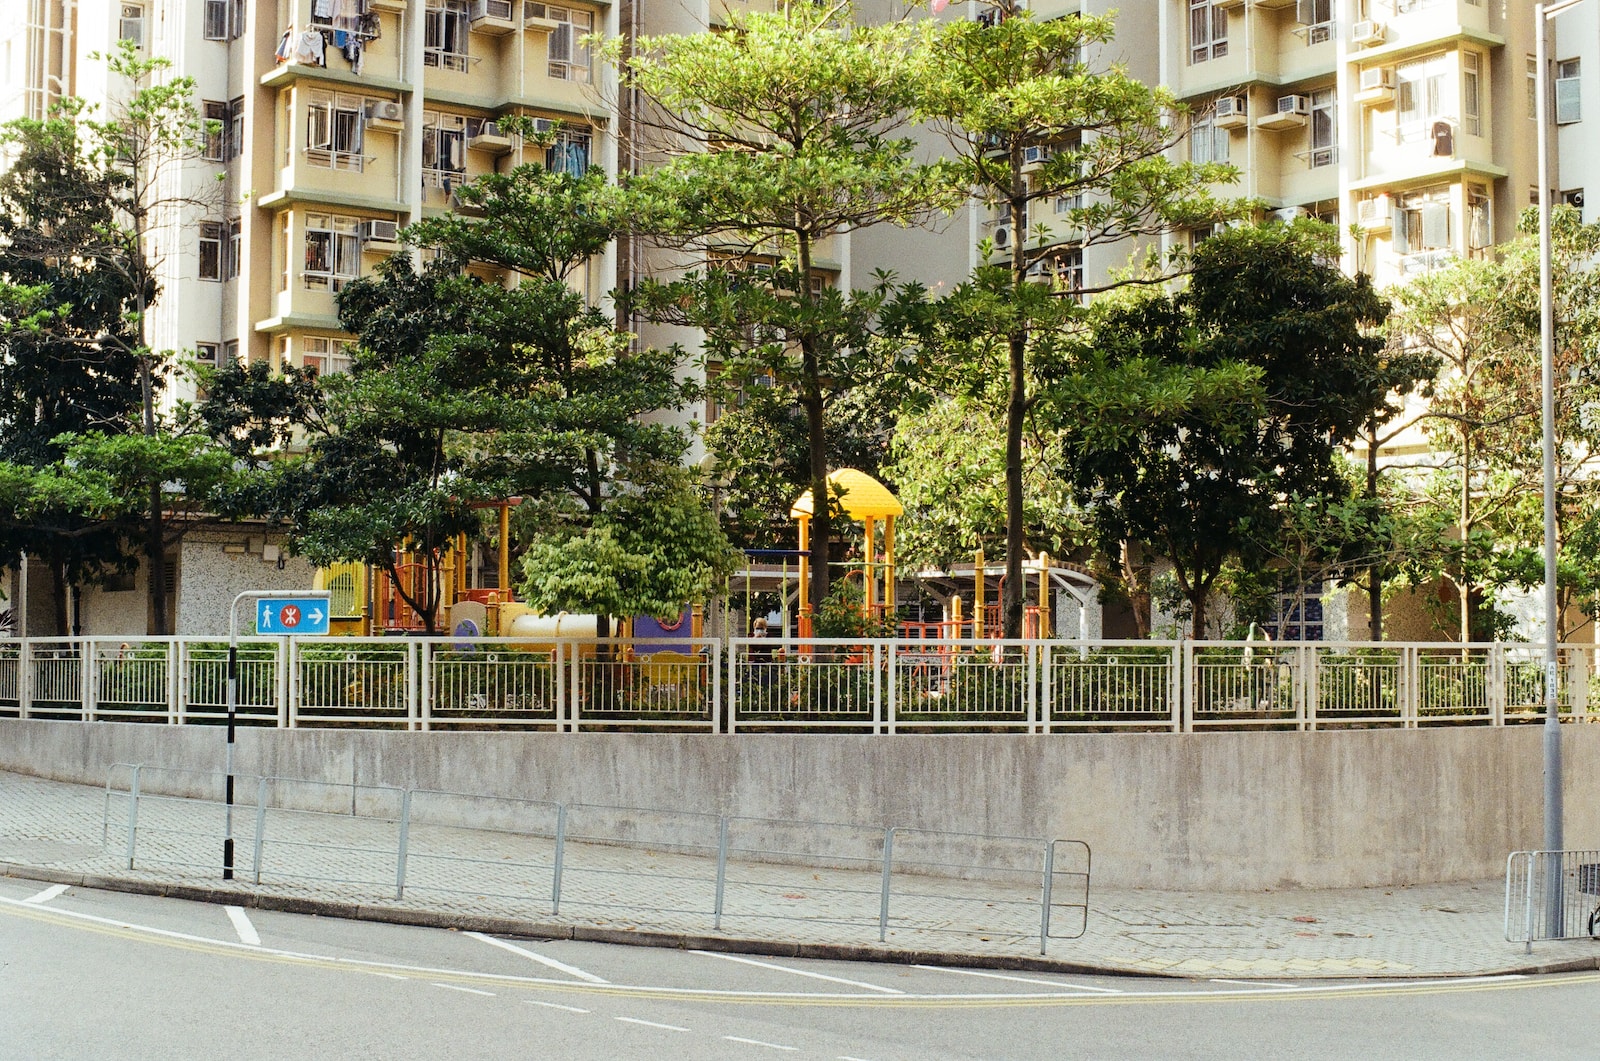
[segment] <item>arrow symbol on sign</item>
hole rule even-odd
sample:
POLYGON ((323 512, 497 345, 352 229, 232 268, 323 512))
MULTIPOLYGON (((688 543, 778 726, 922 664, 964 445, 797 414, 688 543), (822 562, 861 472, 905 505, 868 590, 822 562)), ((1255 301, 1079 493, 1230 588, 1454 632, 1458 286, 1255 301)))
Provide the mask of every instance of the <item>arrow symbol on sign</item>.
POLYGON ((307 617, 313 625, 319 625, 322 621, 324 616, 320 608, 314 608, 307 613, 307 617))

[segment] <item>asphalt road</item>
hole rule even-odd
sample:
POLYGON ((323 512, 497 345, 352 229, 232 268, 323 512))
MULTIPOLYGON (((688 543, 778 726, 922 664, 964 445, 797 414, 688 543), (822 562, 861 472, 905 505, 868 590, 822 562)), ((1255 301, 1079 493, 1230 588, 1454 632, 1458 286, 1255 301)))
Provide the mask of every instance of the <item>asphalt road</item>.
POLYGON ((912 1059, 1221 1058, 1594 1058, 1600 974, 1420 982, 1260 983, 1084 977, 751 957, 555 941, 515 940, 92 891, 0 877, 0 1060, 253 1061, 272 1058, 475 1059, 524 1058, 596 1061, 643 1058, 905 1061, 912 1059))

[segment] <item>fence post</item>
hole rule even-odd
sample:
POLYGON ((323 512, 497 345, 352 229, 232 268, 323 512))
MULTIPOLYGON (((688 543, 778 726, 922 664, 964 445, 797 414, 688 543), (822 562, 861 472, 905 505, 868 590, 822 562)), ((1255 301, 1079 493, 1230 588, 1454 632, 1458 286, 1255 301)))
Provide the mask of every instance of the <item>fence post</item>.
POLYGON ((80 689, 82 720, 90 723, 96 719, 98 671, 94 657, 94 641, 90 638, 82 638, 75 641, 80 667, 79 685, 80 689))
POLYGON ((718 851, 716 873, 714 924, 714 930, 720 931, 724 907, 726 872, 729 839, 728 832, 728 817, 722 814, 719 819, 718 851))
POLYGON ((1180 643, 1181 663, 1180 672, 1181 676, 1182 702, 1181 732, 1193 732, 1194 717, 1196 708, 1196 668, 1193 641, 1185 640, 1180 643))
POLYGON ((558 916, 561 892, 564 861, 564 845, 566 829, 566 808, 564 804, 557 804, 557 821, 552 883, 552 916, 558 916))
POLYGON ((1581 720, 1588 712, 1587 688, 1589 677, 1588 656, 1583 646, 1574 645, 1567 649, 1569 660, 1568 683, 1568 707, 1571 717, 1575 720, 1581 720))
MULTIPOLYGON (((567 669, 570 686, 568 701, 568 732, 578 732, 581 727, 581 707, 583 700, 584 686, 579 642, 568 642, 566 648, 570 650, 567 669)), ((598 641, 595 648, 598 652, 598 641)))
POLYGON ((1505 712, 1508 701, 1508 675, 1504 646, 1496 641, 1489 649, 1486 670, 1486 693, 1492 726, 1505 726, 1505 712))
POLYGON ((412 790, 408 788, 402 792, 396 871, 396 901, 402 900, 403 896, 407 864, 412 790))
POLYGON ((879 927, 880 931, 879 942, 886 942, 886 932, 889 915, 892 862, 892 850, 895 827, 888 827, 885 832, 883 856, 879 927))
POLYGON ((19 719, 29 719, 32 703, 32 639, 23 639, 19 647, 18 660, 18 682, 19 719))
POLYGON ((1419 650, 1413 645, 1406 645, 1401 650, 1401 669, 1403 677, 1403 692, 1401 716, 1403 728, 1416 728, 1420 710, 1421 663, 1419 650))
POLYGON ((558 640, 553 645, 551 661, 556 697, 556 732, 565 732, 568 727, 567 714, 567 701, 568 697, 567 678, 564 668, 564 644, 558 640))
POLYGON ((406 696, 407 730, 414 731, 420 729, 425 732, 430 731, 432 690, 432 657, 438 646, 430 641, 424 641, 418 644, 408 645, 406 665, 406 696))
POLYGON ((185 641, 175 638, 168 644, 167 661, 167 683, 169 723, 176 725, 182 724, 184 720, 184 703, 186 691, 183 686, 183 653, 185 641))
POLYGON ((881 659, 887 659, 887 691, 883 698, 885 714, 892 726, 898 715, 899 699, 898 665, 898 653, 897 642, 891 640, 886 646, 874 644, 874 674, 883 674, 879 666, 881 659), (883 655, 880 659, 880 650, 883 655))
POLYGON ((299 669, 295 647, 288 637, 279 640, 276 653, 279 664, 276 684, 280 706, 279 715, 279 728, 298 728, 300 688, 297 678, 299 669))
POLYGON ((1044 844, 1045 850, 1041 899, 1040 954, 1046 956, 1051 912, 1053 879, 1054 871, 1054 841, 1046 840, 1044 844))
POLYGON ((738 723, 737 706, 739 702, 739 694, 736 659, 738 655, 738 646, 730 638, 726 658, 726 676, 727 698, 726 730, 730 734, 736 733, 738 723))
MULTIPOLYGON (((894 717, 894 704, 886 701, 882 680, 883 644, 875 639, 870 646, 871 685, 874 711, 874 718, 878 720, 888 719, 888 732, 895 732, 894 717)), ((881 725, 876 731, 883 732, 881 725)))
POLYGON ((130 786, 130 799, 128 821, 126 853, 126 866, 130 871, 134 868, 139 790, 141 764, 133 764, 132 769, 132 776, 130 786))
POLYGON ((263 856, 268 779, 264 777, 258 779, 257 808, 252 863, 253 884, 260 885, 263 856))
POLYGON ((710 666, 709 683, 712 697, 711 726, 713 734, 723 732, 722 713, 723 709, 722 692, 722 680, 723 672, 721 664, 722 641, 718 639, 710 643, 710 666))

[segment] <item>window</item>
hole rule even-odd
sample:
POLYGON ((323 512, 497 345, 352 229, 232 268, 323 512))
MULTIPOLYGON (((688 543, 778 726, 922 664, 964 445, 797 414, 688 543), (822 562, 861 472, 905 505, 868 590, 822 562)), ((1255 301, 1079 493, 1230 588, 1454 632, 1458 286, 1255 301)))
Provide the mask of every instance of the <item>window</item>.
POLYGON ((244 97, 234 98, 228 105, 227 125, 225 139, 225 158, 230 160, 241 156, 244 140, 244 97))
POLYGON ((359 96, 312 91, 309 95, 307 122, 307 162, 313 166, 359 171, 363 169, 364 159, 362 155, 363 101, 359 96))
POLYGON ((1438 186, 1423 191, 1406 194, 1400 198, 1395 211, 1393 223, 1393 244, 1395 252, 1401 256, 1401 272, 1407 275, 1430 271, 1447 263, 1453 243, 1452 223, 1449 186, 1438 186))
POLYGON ((118 28, 118 39, 131 41, 137 47, 142 48, 146 45, 145 26, 145 7, 141 4, 121 4, 118 28))
POLYGON ((241 219, 235 218, 227 223, 226 236, 227 240, 224 249, 223 274, 225 279, 238 278, 242 255, 242 230, 241 219))
POLYGON ((218 222, 201 222, 199 228, 199 280, 220 281, 223 275, 223 248, 224 226, 218 222))
POLYGON ((302 341, 302 367, 310 369, 319 375, 334 373, 346 373, 350 370, 354 343, 348 340, 333 337, 309 336, 302 341))
POLYGON ((424 65, 465 72, 468 67, 468 44, 469 24, 466 0, 428 0, 424 23, 424 65))
POLYGON ((1321 582, 1311 582, 1297 590, 1292 587, 1285 588, 1276 595, 1272 617, 1262 627, 1272 641, 1321 641, 1324 636, 1324 613, 1322 597, 1323 586, 1321 582))
POLYGON ((591 61, 590 50, 581 40, 594 31, 594 14, 586 10, 546 5, 546 18, 557 23, 557 27, 548 35, 547 42, 548 76, 554 79, 586 82, 590 80, 591 61))
POLYGON ((1332 165, 1336 160, 1336 117, 1337 111, 1335 91, 1331 88, 1311 92, 1310 150, 1309 164, 1312 169, 1332 165))
POLYGON ((1228 11, 1213 0, 1189 0, 1189 27, 1191 64, 1224 57, 1228 54, 1228 11))
POLYGON ((1464 50, 1461 54, 1462 74, 1462 84, 1461 115, 1463 132, 1469 135, 1482 136, 1481 105, 1480 93, 1481 89, 1481 61, 1478 53, 1464 50))
POLYGON ((203 101, 204 127, 203 159, 210 161, 225 161, 229 124, 229 104, 215 101, 203 101))
POLYGON ((1049 281, 1056 290, 1073 292, 1081 292, 1084 280, 1082 247, 1066 247, 1052 250, 1029 267, 1028 275, 1036 279, 1049 281))
POLYGON ((463 116, 437 112, 425 111, 423 116, 422 147, 423 187, 438 187, 448 191, 462 182, 466 168, 466 120, 463 116))
POLYGON ((1331 40, 1333 35, 1333 0, 1297 0, 1297 21, 1306 28, 1306 40, 1308 45, 1320 44, 1331 40))
POLYGON ((1571 124, 1581 121, 1581 93, 1580 62, 1577 58, 1557 62, 1557 75, 1555 83, 1555 119, 1557 124, 1571 124))
POLYGON ((1215 111, 1209 109, 1197 115, 1191 122, 1190 135, 1190 158, 1193 163, 1224 163, 1229 160, 1230 146, 1230 131, 1215 125, 1215 111))
POLYGON ((1493 242, 1493 222, 1490 199, 1487 186, 1473 184, 1468 185, 1466 199, 1467 207, 1466 244, 1469 257, 1486 257, 1493 242))
POLYGON ((229 38, 229 0, 205 0, 203 19, 203 37, 207 40, 221 41, 229 38))
POLYGON ((1397 117, 1398 121, 1397 136, 1400 143, 1405 144, 1427 141, 1431 150, 1432 123, 1441 118, 1446 90, 1446 78, 1449 71, 1448 57, 1442 53, 1428 58, 1399 65, 1396 72, 1397 117))
POLYGON ((360 257, 359 218, 322 214, 308 214, 306 220, 304 278, 306 289, 338 292, 349 281, 360 276, 360 257))
POLYGON ((223 345, 223 356, 227 363, 236 363, 238 360, 240 345, 239 340, 235 339, 226 341, 223 345))
POLYGON ((196 361, 203 365, 212 366, 217 366, 221 347, 219 343, 211 342, 196 342, 196 361))
POLYGON ((245 33, 246 0, 231 0, 230 7, 230 36, 236 39, 245 33))
POLYGON ((1532 120, 1536 120, 1538 112, 1537 101, 1537 66, 1535 57, 1527 57, 1526 62, 1526 105, 1527 117, 1532 120))
POLYGON ((582 177, 590 165, 591 135, 588 129, 581 127, 564 127, 558 132, 554 141, 546 151, 546 168, 551 172, 567 174, 574 177, 582 177))

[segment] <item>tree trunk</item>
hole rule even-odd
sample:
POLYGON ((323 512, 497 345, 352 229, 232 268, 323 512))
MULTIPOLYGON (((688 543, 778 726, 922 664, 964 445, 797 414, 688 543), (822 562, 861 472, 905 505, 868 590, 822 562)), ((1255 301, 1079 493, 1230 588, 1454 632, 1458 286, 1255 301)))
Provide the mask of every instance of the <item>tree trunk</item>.
POLYGON ((1471 641, 1471 595, 1472 587, 1468 567, 1468 549, 1471 527, 1470 453, 1468 440, 1463 439, 1463 477, 1459 496, 1458 529, 1461 551, 1460 576, 1458 580, 1460 639, 1463 645, 1471 641))
POLYGON ((1150 638, 1152 624, 1150 595, 1146 588, 1140 565, 1135 563, 1132 544, 1126 541, 1121 544, 1120 561, 1124 588, 1135 620, 1137 634, 1140 639, 1150 638))
MULTIPOLYGON (((1005 573, 1001 597, 1002 632, 1005 639, 1022 637, 1025 593, 1023 566, 1025 542, 1022 452, 1022 443, 1027 407, 1026 352, 1028 335, 1024 324, 1008 336, 1008 396, 1006 418, 1005 486, 1006 492, 1006 540, 1005 573)), ((1026 184, 1021 172, 1021 145, 1012 144, 1012 193, 1008 204, 1012 235, 1012 289, 1020 296, 1026 283, 1026 184)))
MULTIPOLYGON (((1375 563, 1368 570, 1366 593, 1368 598, 1369 616, 1368 628, 1369 640, 1375 643, 1382 641, 1383 619, 1383 603, 1382 596, 1383 574, 1379 564, 1375 563)), ((1366 497, 1375 502, 1378 496, 1377 429, 1373 428, 1367 439, 1366 497)))
MULTIPOLYGON (((827 443, 822 373, 815 336, 807 334, 800 336, 803 383, 802 404, 806 412, 808 467, 813 508, 808 569, 810 605, 814 616, 828 596, 831 586, 830 551, 832 529, 828 483, 827 443)), ((799 270, 799 289, 794 296, 816 304, 811 289, 812 250, 810 238, 803 232, 797 237, 797 259, 799 270)))
POLYGON ((1209 585, 1197 580, 1186 595, 1191 607, 1191 640, 1202 640, 1206 639, 1206 628, 1209 585))
POLYGON ((69 635, 68 616, 68 588, 64 564, 53 562, 50 566, 52 585, 54 632, 57 636, 65 636, 69 635))

